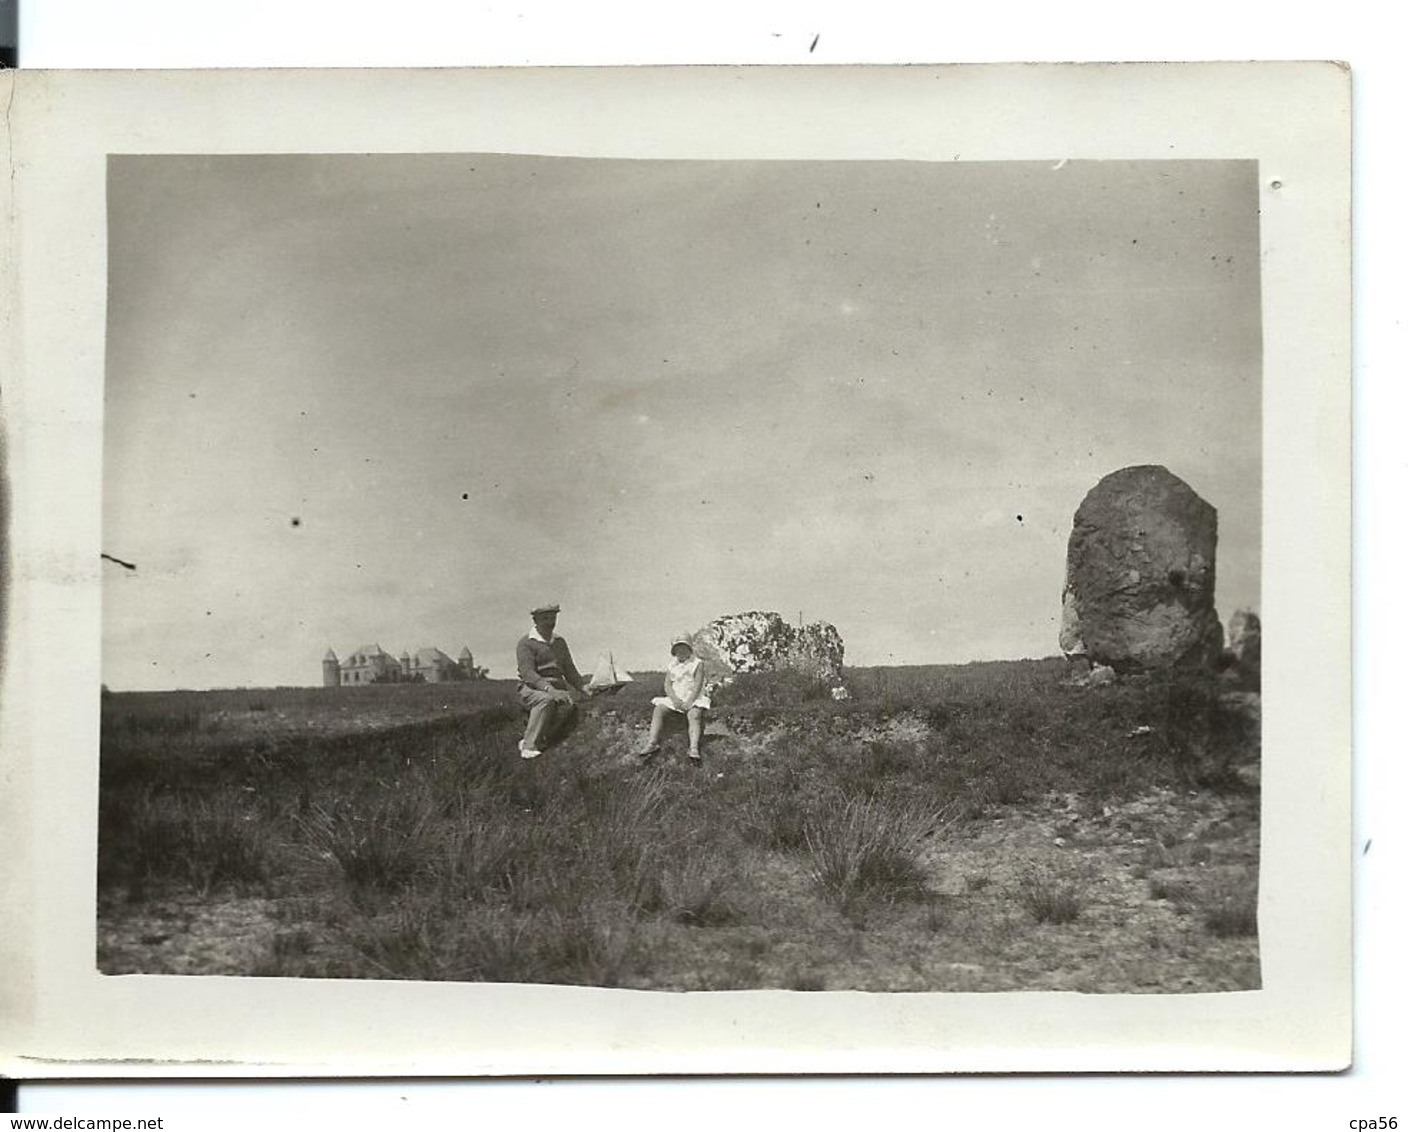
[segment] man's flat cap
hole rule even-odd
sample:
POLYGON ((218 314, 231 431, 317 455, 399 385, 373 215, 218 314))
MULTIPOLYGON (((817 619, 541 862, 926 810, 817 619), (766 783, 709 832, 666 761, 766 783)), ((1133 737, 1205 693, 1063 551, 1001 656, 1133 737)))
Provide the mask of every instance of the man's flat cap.
POLYGON ((531 616, 537 616, 543 614, 560 612, 560 605, 556 603, 551 603, 537 606, 530 611, 531 616))

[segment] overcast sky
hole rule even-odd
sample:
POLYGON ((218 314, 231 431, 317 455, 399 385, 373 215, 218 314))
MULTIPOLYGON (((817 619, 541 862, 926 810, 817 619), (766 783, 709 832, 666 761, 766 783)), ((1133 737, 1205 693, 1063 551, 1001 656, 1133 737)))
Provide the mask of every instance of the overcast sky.
POLYGON ((138 567, 106 564, 104 681, 119 689, 319 683, 324 650, 468 648, 503 677, 534 603, 561 601, 560 629, 584 665, 608 647, 626 667, 663 667, 670 635, 726 613, 763 608, 835 623, 855 665, 1054 655, 1070 519, 1101 476, 1129 464, 1164 463, 1219 510, 1218 612, 1259 606, 1261 494, 1261 364, 1256 166, 1242 162, 853 163, 671 162, 458 156, 113 157, 109 177, 110 296, 105 442, 105 551, 138 567))

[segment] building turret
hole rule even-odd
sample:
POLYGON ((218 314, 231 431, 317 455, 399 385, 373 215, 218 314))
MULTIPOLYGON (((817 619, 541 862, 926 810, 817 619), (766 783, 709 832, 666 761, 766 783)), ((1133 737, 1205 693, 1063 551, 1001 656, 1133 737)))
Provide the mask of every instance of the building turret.
POLYGON ((457 663, 461 671, 463 679, 471 680, 476 678, 473 656, 469 649, 466 645, 462 649, 457 659, 457 663))
POLYGON ((340 679, 340 667, 338 659, 333 650, 329 647, 322 661, 322 682, 324 687, 335 687, 339 685, 340 679))

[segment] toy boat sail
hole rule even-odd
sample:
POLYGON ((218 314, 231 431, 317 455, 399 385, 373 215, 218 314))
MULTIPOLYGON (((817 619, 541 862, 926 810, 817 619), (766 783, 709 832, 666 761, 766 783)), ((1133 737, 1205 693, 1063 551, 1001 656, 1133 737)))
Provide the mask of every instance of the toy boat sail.
POLYGON ((612 653, 608 651, 599 654, 594 670, 586 686, 593 694, 613 693, 634 679, 628 671, 615 665, 612 653))

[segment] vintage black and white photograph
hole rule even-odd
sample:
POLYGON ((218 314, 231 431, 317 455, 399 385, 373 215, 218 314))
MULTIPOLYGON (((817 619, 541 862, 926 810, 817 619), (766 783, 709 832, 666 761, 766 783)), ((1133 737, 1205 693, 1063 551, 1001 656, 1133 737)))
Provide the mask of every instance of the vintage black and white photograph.
POLYGON ((544 1075, 1308 1071, 1343 1068, 1350 1054, 1348 78, 1333 64, 22 73, 12 85, 13 177, 0 185, 5 269, 7 564, 0 840, 13 930, 0 936, 10 1063, 40 1074, 544 1075))
POLYGON ((1259 989, 1263 343, 1260 208, 1266 173, 1254 159, 682 160, 460 153, 115 154, 106 159, 107 297, 103 398, 102 641, 95 964, 102 973, 533 984, 656 991, 1221 993, 1259 989))

